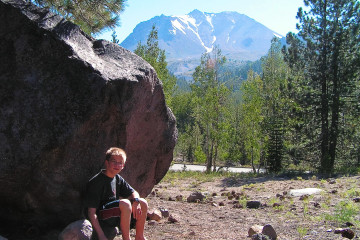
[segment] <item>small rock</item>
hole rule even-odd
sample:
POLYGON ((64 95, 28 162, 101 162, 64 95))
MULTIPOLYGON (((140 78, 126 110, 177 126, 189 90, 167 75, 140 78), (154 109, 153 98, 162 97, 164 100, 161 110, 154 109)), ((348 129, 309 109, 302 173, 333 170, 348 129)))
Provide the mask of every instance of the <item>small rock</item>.
POLYGON ((200 192, 194 192, 192 193, 191 193, 187 199, 187 202, 195 202, 204 201, 202 200, 206 197, 200 192))
POLYGON ((314 207, 318 208, 322 208, 321 207, 319 202, 314 202, 314 207))
POLYGON ((303 195, 299 197, 299 200, 303 201, 304 200, 308 199, 309 197, 309 195, 305 194, 307 195, 303 195))
POLYGON ((8 239, 1 236, 0 235, 0 240, 8 240, 8 239))
POLYGON ((335 194, 339 191, 335 190, 331 190, 330 194, 331 192, 331 194, 335 194))
POLYGON ((246 205, 248 209, 249 208, 252 209, 256 209, 260 207, 261 205, 260 201, 248 201, 246 205))
POLYGON ((250 227, 248 231, 248 236, 251 237, 254 235, 262 232, 263 226, 258 225, 254 225, 250 227))
POLYGON ((327 182, 330 184, 335 184, 336 182, 336 180, 334 179, 327 179, 327 182))
POLYGON ((354 224, 350 222, 346 222, 345 225, 348 227, 354 226, 354 224))
POLYGON ((214 202, 213 203, 212 201, 211 206, 215 207, 219 206, 214 202))
POLYGON ((225 187, 220 190, 222 192, 227 191, 227 188, 225 187))
POLYGON ((360 197, 357 197, 352 200, 355 202, 360 202, 360 197))
POLYGON ((220 206, 225 206, 225 203, 224 202, 220 202, 219 205, 220 206))
POLYGON ((318 188, 307 188, 303 189, 296 189, 290 190, 290 196, 298 197, 306 195, 312 195, 319 194, 324 191, 323 190, 318 188))
POLYGON ((161 213, 163 218, 165 218, 169 217, 170 214, 169 213, 168 209, 163 208, 159 208, 159 209, 161 213))
POLYGON ((243 205, 239 203, 237 203, 233 205, 233 208, 243 208, 243 205))
POLYGON ((160 210, 156 209, 153 209, 149 211, 148 210, 147 217, 150 220, 160 221, 162 217, 162 214, 160 210))
POLYGON ((260 234, 255 234, 250 238, 253 240, 271 240, 269 237, 263 234, 259 233, 260 234))
POLYGON ((182 201, 183 200, 183 196, 181 195, 177 195, 176 197, 176 201, 182 201))
POLYGON ((154 220, 150 220, 149 222, 148 220, 148 225, 153 226, 158 224, 158 222, 154 220))
POLYGON ((276 207, 280 207, 282 205, 278 203, 274 203, 273 205, 274 209, 276 207))
POLYGON ((355 233, 350 229, 348 228, 342 229, 344 228, 338 228, 336 229, 335 229, 334 233, 337 234, 341 234, 343 238, 344 237, 349 239, 353 239, 355 237, 355 233))
POLYGON ((355 234, 351 229, 347 228, 348 229, 344 229, 341 234, 343 238, 344 237, 349 239, 353 239, 355 236, 355 234))
POLYGON ((179 222, 178 218, 176 216, 172 215, 171 214, 168 218, 168 221, 171 223, 175 223, 179 222))
POLYGON ((273 227, 269 224, 268 224, 264 226, 262 230, 262 234, 266 235, 267 236, 272 240, 276 240, 277 239, 277 235, 276 232, 273 227))
POLYGON ((195 236, 196 235, 194 231, 191 231, 189 234, 189 236, 195 236))

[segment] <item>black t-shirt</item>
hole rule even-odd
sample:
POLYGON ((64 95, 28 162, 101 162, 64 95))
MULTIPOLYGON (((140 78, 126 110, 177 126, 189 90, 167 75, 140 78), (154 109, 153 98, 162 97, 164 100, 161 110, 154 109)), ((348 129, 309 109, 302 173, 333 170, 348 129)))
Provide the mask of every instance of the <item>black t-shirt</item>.
POLYGON ((88 183, 84 200, 84 205, 85 209, 91 208, 95 208, 98 210, 105 204, 120 198, 128 198, 135 190, 119 175, 117 175, 113 178, 108 177, 101 171, 96 175, 90 179, 88 183))

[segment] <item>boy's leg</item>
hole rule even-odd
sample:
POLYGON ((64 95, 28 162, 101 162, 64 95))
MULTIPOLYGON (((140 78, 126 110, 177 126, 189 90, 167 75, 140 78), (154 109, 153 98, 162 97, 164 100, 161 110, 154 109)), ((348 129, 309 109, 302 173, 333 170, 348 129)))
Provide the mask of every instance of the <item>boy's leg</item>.
POLYGON ((142 198, 138 199, 140 200, 141 212, 142 212, 141 216, 136 222, 136 235, 135 240, 143 240, 147 239, 144 237, 144 229, 146 221, 147 216, 148 204, 146 200, 142 198))
POLYGON ((120 221, 120 227, 122 235, 123 240, 130 240, 130 223, 132 208, 131 202, 127 199, 123 199, 119 201, 119 207, 121 212, 120 221))

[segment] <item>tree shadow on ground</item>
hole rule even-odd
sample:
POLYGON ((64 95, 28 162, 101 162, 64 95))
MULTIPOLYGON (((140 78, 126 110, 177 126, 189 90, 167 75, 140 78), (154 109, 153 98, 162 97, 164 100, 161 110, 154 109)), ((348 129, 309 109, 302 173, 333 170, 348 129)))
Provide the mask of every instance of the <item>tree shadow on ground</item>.
POLYGON ((297 172, 289 172, 278 174, 278 175, 262 173, 257 174, 251 173, 243 173, 222 179, 220 187, 240 187, 246 185, 252 184, 263 183, 269 181, 283 181, 300 178, 305 180, 314 179, 322 179, 326 180, 330 179, 334 179, 344 176, 341 174, 336 174, 328 175, 330 174, 309 173, 297 172))

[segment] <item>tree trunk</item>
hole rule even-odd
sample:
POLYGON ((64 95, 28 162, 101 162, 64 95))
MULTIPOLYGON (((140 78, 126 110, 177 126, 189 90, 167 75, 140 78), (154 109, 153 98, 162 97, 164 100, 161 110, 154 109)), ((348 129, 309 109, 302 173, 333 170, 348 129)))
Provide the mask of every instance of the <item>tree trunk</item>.
POLYGON ((256 173, 256 169, 254 165, 254 159, 253 154, 254 156, 253 151, 253 145, 251 148, 251 163, 253 170, 254 173, 256 173))
POLYGON ((208 149, 207 158, 207 164, 206 171, 207 173, 211 172, 212 165, 213 155, 213 143, 211 143, 211 146, 209 151, 208 149))
POLYGON ((216 165, 217 157, 218 147, 216 143, 215 150, 215 151, 213 159, 213 172, 216 172, 216 165))
POLYGON ((321 149, 321 153, 320 172, 325 173, 329 173, 330 167, 329 141, 329 128, 328 117, 329 113, 328 102, 328 93, 327 64, 327 60, 328 54, 326 26, 327 26, 326 15, 327 1, 325 0, 323 4, 322 15, 323 13, 321 26, 322 28, 321 41, 322 47, 320 55, 321 61, 320 71, 321 75, 320 77, 321 89, 321 149))
POLYGON ((332 114, 330 131, 329 148, 329 153, 330 157, 328 167, 329 174, 333 171, 335 162, 337 145, 338 135, 339 122, 340 108, 340 81, 338 72, 339 50, 340 45, 339 40, 340 39, 339 35, 335 41, 335 44, 336 48, 333 52, 333 56, 332 67, 333 74, 332 104, 332 114))

